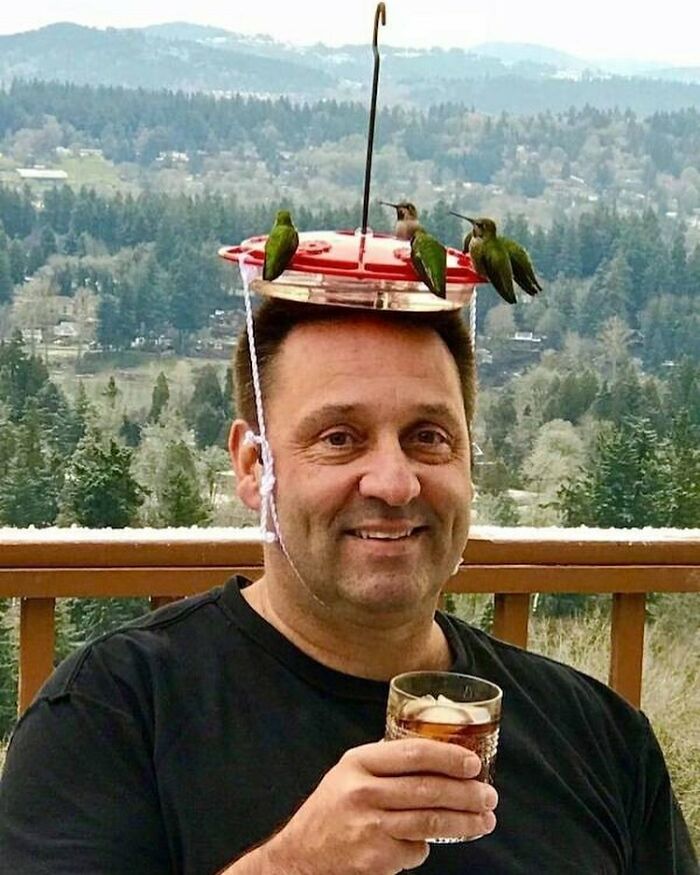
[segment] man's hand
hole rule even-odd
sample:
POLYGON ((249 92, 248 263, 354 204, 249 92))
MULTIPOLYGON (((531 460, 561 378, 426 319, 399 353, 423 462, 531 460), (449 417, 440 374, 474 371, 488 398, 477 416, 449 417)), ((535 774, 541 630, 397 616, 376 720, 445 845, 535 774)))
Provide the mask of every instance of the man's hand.
POLYGON ((349 750, 325 776, 316 789, 281 831, 255 852, 263 875, 328 875, 390 875, 419 866, 428 856, 427 838, 443 836, 477 836, 493 831, 496 821, 493 811, 497 803, 497 793, 492 787, 474 779, 480 770, 480 761, 475 754, 457 745, 422 739, 403 739, 397 741, 373 743, 349 750))

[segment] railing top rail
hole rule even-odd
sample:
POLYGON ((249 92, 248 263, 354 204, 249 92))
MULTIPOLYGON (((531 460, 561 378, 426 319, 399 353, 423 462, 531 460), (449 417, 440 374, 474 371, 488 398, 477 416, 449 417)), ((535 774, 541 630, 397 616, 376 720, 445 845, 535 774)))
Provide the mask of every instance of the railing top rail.
MULTIPOLYGON (((168 529, 18 529, 0 528, 0 569, 37 568, 172 567, 259 566, 262 561, 262 549, 257 529, 206 528, 168 529)), ((700 565, 700 530, 655 529, 523 528, 505 528, 474 526, 464 554, 464 564, 492 565, 583 566, 619 566, 700 565)))

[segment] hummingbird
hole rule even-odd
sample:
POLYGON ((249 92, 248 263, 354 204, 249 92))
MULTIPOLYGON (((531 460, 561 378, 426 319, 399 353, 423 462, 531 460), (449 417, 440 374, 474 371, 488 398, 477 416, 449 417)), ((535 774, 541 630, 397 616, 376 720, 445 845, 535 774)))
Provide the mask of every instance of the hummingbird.
POLYGON ((477 271, 488 279, 501 296, 507 303, 514 304, 517 300, 514 290, 513 281, 528 294, 532 296, 543 290, 535 274, 532 262, 526 250, 514 240, 498 235, 496 223, 491 218, 472 218, 450 210, 451 214, 468 221, 472 224, 472 231, 465 236, 463 251, 468 252, 477 271))
POLYGON ((392 203, 388 202, 380 201, 380 204, 392 207, 396 210, 397 219, 394 232, 396 237, 401 240, 411 240, 414 232, 419 226, 418 213, 414 204, 407 202, 392 203))
POLYGON ((292 221, 291 215, 288 210, 278 210, 275 222, 266 240, 264 254, 263 279, 267 281, 273 281, 283 273, 293 258, 298 246, 299 240, 298 233, 292 221))
POLYGON ((431 292, 441 298, 446 298, 446 261, 447 255, 445 247, 435 238, 419 225, 416 226, 410 238, 411 244, 411 260, 415 271, 431 292))

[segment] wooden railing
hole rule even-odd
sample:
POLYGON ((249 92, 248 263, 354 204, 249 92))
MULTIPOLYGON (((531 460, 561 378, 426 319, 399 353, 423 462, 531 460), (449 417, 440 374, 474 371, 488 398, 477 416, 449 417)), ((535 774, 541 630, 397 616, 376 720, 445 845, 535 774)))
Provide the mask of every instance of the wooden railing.
MULTIPOLYGON (((447 582, 446 592, 495 593, 494 635, 518 645, 527 646, 530 600, 532 593, 612 593, 610 685, 636 706, 640 703, 646 594, 654 592, 700 592, 700 531, 664 530, 525 530, 474 527, 459 572, 447 582)), ((150 597, 152 607, 220 584, 235 572, 257 578, 262 572, 262 549, 252 533, 229 530, 4 530, 0 529, 0 598, 20 598, 19 711, 26 708, 54 667, 54 599, 62 597, 150 597)))

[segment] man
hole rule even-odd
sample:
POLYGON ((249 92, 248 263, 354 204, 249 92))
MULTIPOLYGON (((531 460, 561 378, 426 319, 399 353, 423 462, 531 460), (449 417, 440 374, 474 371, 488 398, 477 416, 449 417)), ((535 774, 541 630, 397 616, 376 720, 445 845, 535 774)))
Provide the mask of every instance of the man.
MULTIPOLYGON (((471 492, 469 427, 474 401, 473 368, 468 338, 457 314, 417 316, 333 310, 270 301, 257 314, 255 330, 267 435, 274 462, 274 513, 279 541, 265 546, 265 575, 253 585, 243 580, 165 608, 81 650, 61 665, 14 732, 0 796, 0 859, 9 873, 182 873, 190 875, 384 875, 410 869, 437 875, 588 875, 689 875, 698 869, 657 743, 645 718, 601 684, 559 664, 514 648, 435 610, 440 589, 459 561, 468 535, 471 492), (417 669, 445 669, 483 676, 504 688, 504 700, 495 789, 476 780, 480 766, 476 756, 454 745, 424 740, 382 741, 389 678, 417 669), (476 842, 429 846, 425 839, 437 835, 484 836, 476 842)), ((265 492, 258 446, 247 433, 262 430, 255 404, 245 338, 237 353, 238 420, 232 427, 230 443, 240 498, 258 510, 265 492)))

